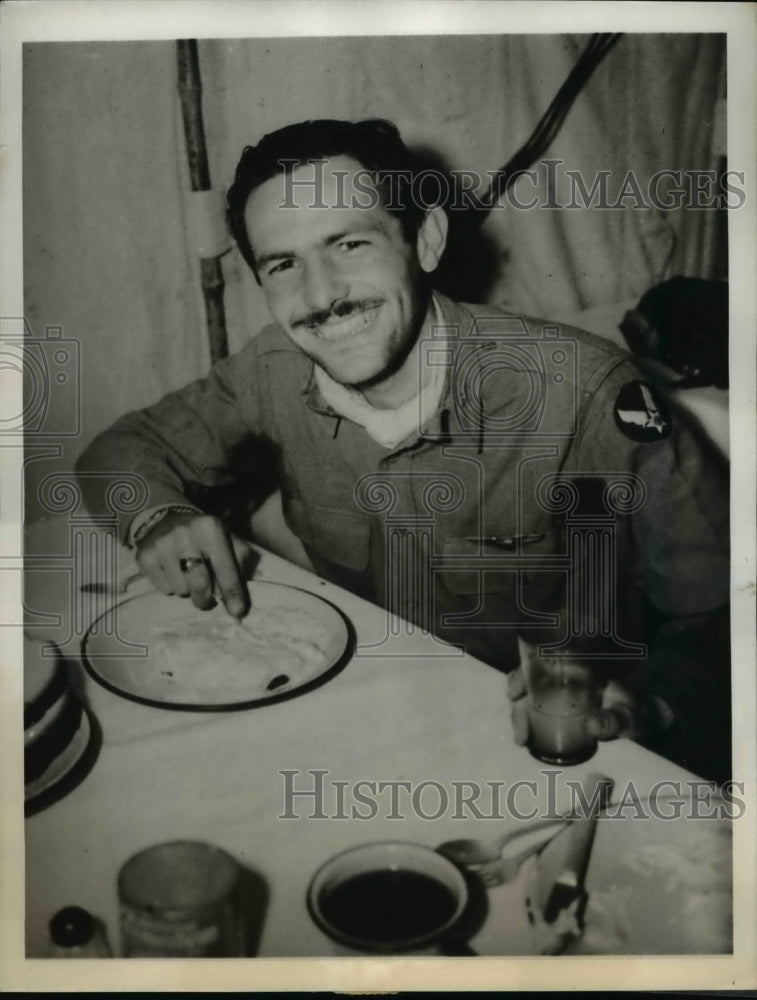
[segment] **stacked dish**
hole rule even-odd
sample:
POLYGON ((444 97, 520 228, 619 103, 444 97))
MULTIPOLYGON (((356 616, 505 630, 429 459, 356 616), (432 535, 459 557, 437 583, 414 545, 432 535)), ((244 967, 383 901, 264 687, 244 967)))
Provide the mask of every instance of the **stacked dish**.
POLYGON ((57 647, 52 644, 38 644, 27 641, 25 645, 24 680, 24 758, 25 800, 27 805, 62 782, 83 758, 90 743, 91 729, 89 717, 72 689, 66 664, 57 647))

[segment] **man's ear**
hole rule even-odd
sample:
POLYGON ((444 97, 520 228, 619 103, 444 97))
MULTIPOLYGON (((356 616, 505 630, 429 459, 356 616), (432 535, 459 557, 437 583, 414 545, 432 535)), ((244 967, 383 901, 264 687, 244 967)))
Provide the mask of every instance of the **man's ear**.
POLYGON ((420 265, 425 272, 430 273, 434 271, 438 265, 446 245, 449 225, 447 216, 443 208, 437 206, 428 210, 418 232, 417 243, 417 252, 420 265))

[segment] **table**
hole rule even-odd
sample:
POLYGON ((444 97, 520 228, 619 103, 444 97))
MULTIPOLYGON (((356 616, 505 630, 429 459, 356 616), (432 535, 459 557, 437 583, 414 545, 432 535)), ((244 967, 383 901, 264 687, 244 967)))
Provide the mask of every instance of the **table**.
MULTIPOLYGON (((199 839, 225 848, 245 866, 256 910, 255 951, 259 956, 314 956, 331 954, 330 943, 308 918, 304 891, 315 869, 332 854, 356 844, 381 839, 415 840, 432 846, 456 837, 493 835, 516 819, 472 819, 462 805, 455 815, 456 782, 503 782, 506 789, 519 780, 535 781, 540 805, 552 793, 558 809, 568 808, 566 783, 598 769, 613 778, 618 792, 632 781, 642 797, 661 779, 687 784, 694 776, 627 740, 606 743, 588 763, 560 773, 541 764, 513 742, 504 674, 395 620, 399 634, 386 636, 388 617, 382 610, 262 549, 254 578, 298 586, 323 596, 343 610, 355 628, 358 649, 346 668, 326 684, 302 696, 249 711, 226 713, 182 713, 144 706, 116 696, 79 671, 85 697, 102 729, 103 743, 93 771, 67 797, 26 821, 27 955, 45 955, 48 918, 63 905, 80 904, 103 919, 118 954, 117 871, 129 856, 151 844, 178 839, 199 839), (391 810, 391 785, 376 793, 377 815, 369 819, 339 817, 356 803, 351 791, 356 781, 409 782, 422 814, 413 810, 412 792, 396 784, 397 809, 391 810), (310 809, 314 798, 298 797, 287 811, 283 771, 291 771, 295 789, 313 789, 314 771, 323 772, 323 810, 310 809), (448 807, 432 818, 442 805, 440 787, 449 799, 448 807), (344 788, 345 808, 339 810, 338 788, 344 788)), ((37 611, 58 609, 65 625, 67 588, 87 575, 79 558, 74 576, 37 569, 28 574, 27 602, 37 611)), ((64 518, 30 531, 27 553, 52 553, 51 541, 69 531, 64 518)), ((492 813, 491 785, 477 803, 484 814, 492 813)), ((30 634, 56 636, 50 622, 29 629, 30 634)), ((133 569, 128 553, 120 552, 122 577, 133 569)), ((132 594, 150 591, 143 579, 128 591, 132 594)), ((487 944, 492 955, 501 952, 495 935, 487 944)), ((56 549, 65 563, 66 543, 56 549)), ((83 633, 88 623, 84 615, 77 630, 83 633)))

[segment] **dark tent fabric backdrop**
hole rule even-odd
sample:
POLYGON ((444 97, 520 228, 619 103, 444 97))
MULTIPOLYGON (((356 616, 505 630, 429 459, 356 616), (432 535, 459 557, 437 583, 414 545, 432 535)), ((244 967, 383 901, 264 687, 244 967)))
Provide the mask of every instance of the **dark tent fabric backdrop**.
MULTIPOLYGON (((24 49, 24 262, 26 318, 37 336, 53 325, 81 342, 82 433, 65 445, 60 459, 31 462, 27 478, 27 519, 40 517, 35 485, 52 470, 67 469, 92 437, 124 411, 145 405, 207 370, 209 359, 197 259, 189 222, 189 186, 178 98, 175 47, 169 42, 31 43, 24 49)), ((586 35, 491 35, 200 40, 205 125, 213 186, 227 188, 242 148, 283 124, 314 117, 393 119, 408 143, 432 154, 451 169, 485 172, 499 167, 526 140, 586 45, 586 35)), ((536 316, 569 322, 588 310, 637 299, 648 287, 675 273, 709 278, 715 271, 714 211, 503 209, 493 210, 482 231, 492 253, 485 300, 536 316)), ((548 155, 591 180, 600 170, 611 171, 616 187, 630 169, 644 186, 660 170, 713 170, 716 165, 713 138, 717 102, 725 90, 725 36, 628 34, 610 51, 578 98, 548 155)), ((229 348, 237 350, 267 322, 266 304, 236 249, 223 256, 229 348)))

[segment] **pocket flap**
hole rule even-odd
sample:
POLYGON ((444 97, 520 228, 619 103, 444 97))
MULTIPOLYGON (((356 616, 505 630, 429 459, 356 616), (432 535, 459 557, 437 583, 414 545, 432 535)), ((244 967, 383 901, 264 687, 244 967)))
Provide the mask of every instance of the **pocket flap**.
POLYGON ((557 547, 559 540, 554 532, 539 533, 513 537, 512 544, 496 544, 492 542, 464 537, 451 537, 444 540, 442 549, 444 566, 439 571, 443 583, 451 593, 470 595, 489 593, 515 593, 524 586, 537 582, 544 574, 544 568, 536 557, 560 554, 557 547))

